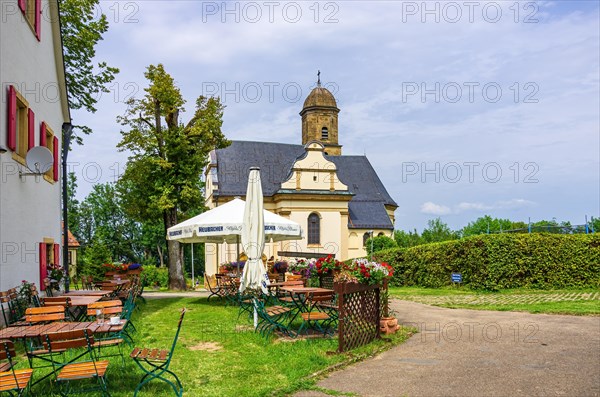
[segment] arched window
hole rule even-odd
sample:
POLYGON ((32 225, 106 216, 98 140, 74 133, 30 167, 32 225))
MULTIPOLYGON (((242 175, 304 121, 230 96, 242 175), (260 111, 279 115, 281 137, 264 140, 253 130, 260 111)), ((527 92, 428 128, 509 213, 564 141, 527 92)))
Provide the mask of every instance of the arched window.
POLYGON ((322 132, 321 140, 327 140, 329 139, 328 128, 326 127, 322 127, 322 129, 321 134, 322 132))
POLYGON ((319 215, 315 213, 311 213, 308 218, 308 244, 320 244, 320 219, 319 215))
POLYGON ((363 246, 366 246, 367 240, 371 237, 371 233, 370 232, 366 232, 365 234, 364 232, 363 239, 363 246))

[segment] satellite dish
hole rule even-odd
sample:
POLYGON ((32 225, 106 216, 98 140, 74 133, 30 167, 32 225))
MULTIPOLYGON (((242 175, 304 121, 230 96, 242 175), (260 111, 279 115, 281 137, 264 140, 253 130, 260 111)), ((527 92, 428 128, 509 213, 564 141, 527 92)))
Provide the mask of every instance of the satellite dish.
POLYGON ((48 148, 43 146, 36 146, 29 150, 26 156, 26 164, 30 171, 34 174, 43 174, 51 169, 53 166, 54 159, 52 154, 48 148))

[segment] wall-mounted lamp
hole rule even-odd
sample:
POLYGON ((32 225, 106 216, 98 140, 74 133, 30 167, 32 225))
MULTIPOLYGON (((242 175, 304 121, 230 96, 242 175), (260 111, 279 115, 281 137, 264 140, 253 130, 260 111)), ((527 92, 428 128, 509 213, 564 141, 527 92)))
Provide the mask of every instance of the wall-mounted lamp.
POLYGON ((5 147, 1 146, 0 147, 0 154, 3 154, 7 152, 7 149, 5 147))

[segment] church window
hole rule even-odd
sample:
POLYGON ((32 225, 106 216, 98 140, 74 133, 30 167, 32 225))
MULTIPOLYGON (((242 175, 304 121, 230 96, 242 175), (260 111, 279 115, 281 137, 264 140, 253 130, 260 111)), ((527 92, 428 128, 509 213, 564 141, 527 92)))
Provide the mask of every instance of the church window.
POLYGON ((319 215, 315 213, 311 213, 308 218, 308 245, 315 244, 320 244, 320 219, 319 215))
POLYGON ((366 232, 365 234, 364 232, 363 239, 363 246, 366 246, 367 241, 371 236, 371 232, 366 232))
POLYGON ((327 127, 323 127, 321 131, 321 139, 324 140, 328 140, 329 138, 328 128, 327 127))

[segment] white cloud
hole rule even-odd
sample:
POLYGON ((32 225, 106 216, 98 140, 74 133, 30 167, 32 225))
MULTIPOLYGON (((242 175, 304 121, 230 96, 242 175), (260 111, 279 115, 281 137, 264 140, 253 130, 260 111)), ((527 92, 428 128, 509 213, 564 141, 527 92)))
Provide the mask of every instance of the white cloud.
POLYGON ((443 215, 450 214, 452 210, 448 207, 443 205, 439 205, 432 202, 426 202, 421 205, 421 207, 420 211, 425 214, 439 215, 443 215))
POLYGON ((460 202, 456 207, 455 212, 470 211, 468 210, 484 211, 492 209, 494 207, 486 205, 482 203, 478 203, 460 202))

